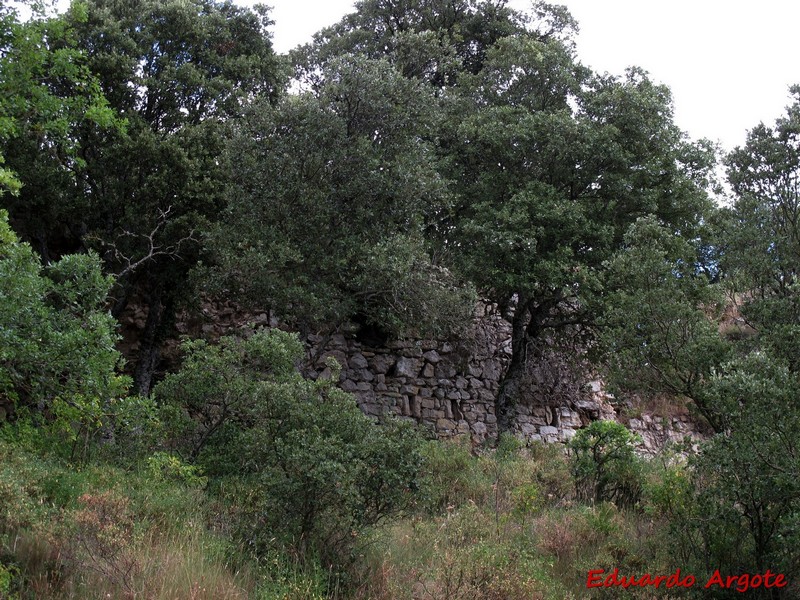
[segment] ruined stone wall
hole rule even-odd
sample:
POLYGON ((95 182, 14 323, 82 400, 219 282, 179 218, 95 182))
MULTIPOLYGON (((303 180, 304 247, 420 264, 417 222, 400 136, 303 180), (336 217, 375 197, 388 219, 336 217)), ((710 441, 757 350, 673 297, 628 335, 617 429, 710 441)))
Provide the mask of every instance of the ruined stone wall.
MULTIPOLYGON (((357 331, 325 337, 312 335, 308 337, 309 377, 331 377, 325 361, 332 356, 342 367, 339 385, 344 390, 353 394, 363 412, 374 417, 391 414, 420 423, 441 438, 468 434, 476 445, 497 436, 497 420, 494 403, 502 376, 510 360, 510 324, 489 308, 481 308, 471 331, 463 339, 450 341, 412 340, 390 341, 377 348, 359 339, 357 331)), ((527 441, 566 442, 581 428, 598 419, 620 420, 601 381, 589 371, 571 368, 555 353, 542 356, 541 364, 534 365, 522 402, 516 407, 515 433, 527 441)), ((621 420, 644 439, 641 451, 654 454, 667 444, 682 440, 686 436, 698 441, 702 436, 687 414, 664 418, 640 413, 637 418, 621 420)))
MULTIPOLYGON (((310 335, 306 337, 307 353, 306 375, 314 378, 332 376, 325 359, 333 356, 342 367, 339 384, 342 389, 353 394, 363 412, 374 417, 391 414, 418 422, 440 437, 469 436, 476 445, 497 436, 497 422, 494 403, 502 376, 510 360, 510 324, 488 306, 477 308, 473 327, 460 339, 444 341, 411 339, 388 341, 365 340, 357 328, 330 336, 310 335)), ((566 442, 581 428, 598 419, 618 419, 643 438, 642 451, 653 453, 669 443, 683 440, 686 435, 697 441, 703 437, 687 413, 660 417, 637 409, 633 416, 617 414, 601 380, 584 365, 577 369, 557 354, 550 353, 533 362, 529 378, 523 385, 523 400, 515 410, 515 433, 527 441, 566 442)), ((217 305, 206 303, 199 314, 180 316, 176 325, 179 334, 212 339, 241 330, 242 326, 275 327, 279 322, 265 313, 243 313, 228 303, 217 305)), ((146 317, 142 309, 135 306, 122 321, 127 338, 134 340, 146 317)), ((178 340, 172 339, 164 347, 165 367, 171 370, 179 366, 178 340)), ((120 345, 128 358, 135 356, 136 343, 120 345)))
POLYGON ((331 372, 325 365, 327 357, 334 357, 342 367, 339 387, 353 394, 364 413, 373 416, 392 414, 421 423, 440 437, 469 434, 476 444, 497 436, 497 421, 494 404, 500 380, 508 362, 510 349, 508 324, 498 316, 484 313, 479 316, 473 329, 465 339, 448 341, 424 340, 404 340, 387 342, 384 347, 373 347, 360 340, 356 332, 327 337, 309 336, 309 354, 312 365, 308 372, 311 377, 329 377, 331 372))

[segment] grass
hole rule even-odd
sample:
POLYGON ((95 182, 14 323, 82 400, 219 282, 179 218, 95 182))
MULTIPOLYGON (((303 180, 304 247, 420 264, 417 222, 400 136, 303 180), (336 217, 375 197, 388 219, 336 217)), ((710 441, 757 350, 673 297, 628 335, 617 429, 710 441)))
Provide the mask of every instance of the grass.
MULTIPOLYGON (((585 585, 588 570, 619 568, 627 573, 671 572, 669 552, 654 511, 618 509, 612 505, 585 506, 576 503, 566 456, 557 446, 525 447, 506 439, 497 450, 474 454, 468 445, 433 443, 426 448, 426 473, 417 508, 402 518, 374 528, 363 545, 345 584, 311 560, 300 560, 281 551, 255 558, 234 538, 231 513, 237 510, 205 490, 202 478, 163 476, 149 468, 126 470, 102 464, 74 466, 0 443, 0 560, 0 597, 13 599, 74 600, 89 598, 168 600, 198 599, 317 600, 552 600, 623 597, 614 590, 604 590, 602 595, 589 595, 585 585)), ((665 485, 653 487, 657 507, 665 503, 665 485)), ((647 599, 647 591, 627 589, 624 598, 647 599)))

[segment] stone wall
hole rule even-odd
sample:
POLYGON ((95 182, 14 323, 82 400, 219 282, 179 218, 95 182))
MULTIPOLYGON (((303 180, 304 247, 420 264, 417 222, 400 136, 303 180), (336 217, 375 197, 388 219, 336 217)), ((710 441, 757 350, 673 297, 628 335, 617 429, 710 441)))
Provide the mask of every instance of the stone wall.
MULTIPOLYGON (((477 309, 472 329, 460 339, 447 341, 425 340, 375 341, 355 328, 329 336, 311 335, 306 336, 307 354, 306 375, 313 378, 332 376, 325 360, 333 356, 342 367, 339 384, 342 389, 353 394, 363 412, 374 417, 389 413, 420 423, 442 438, 468 435, 476 445, 498 436, 494 403, 502 376, 510 360, 510 324, 489 307, 482 306, 477 309)), ((534 362, 523 388, 525 397, 515 411, 515 433, 529 441, 566 442, 581 428, 598 419, 618 419, 643 438, 642 452, 655 453, 667 443, 682 441, 686 435, 697 441, 703 436, 686 413, 663 417, 634 409, 635 418, 617 413, 600 379, 583 365, 577 368, 559 355, 550 352, 534 362)), ((205 302, 198 314, 179 316, 176 328, 181 335, 214 339, 246 327, 277 327, 278 321, 266 313, 243 313, 229 303, 214 305, 205 302)), ((122 320, 125 340, 121 346, 128 359, 135 357, 138 330, 142 328, 146 315, 137 303, 122 320)), ((172 370, 179 366, 177 339, 168 340, 164 350, 165 368, 172 370)))
POLYGON ((355 396, 363 412, 372 416, 391 414, 414 420, 444 438, 456 435, 470 435, 476 444, 497 436, 497 421, 494 404, 500 380, 509 359, 509 334, 506 322, 493 314, 481 314, 468 338, 454 341, 414 340, 389 341, 382 347, 371 346, 359 339, 358 332, 340 333, 326 338, 312 335, 308 337, 311 368, 307 371, 310 377, 330 377, 330 370, 325 365, 329 356, 335 358, 341 366, 340 387, 355 396))
MULTIPOLYGON (((377 347, 360 339, 357 330, 325 337, 313 335, 308 337, 309 377, 331 377, 326 361, 331 356, 341 365, 340 388, 354 395, 363 413, 374 417, 391 414, 420 423, 441 438, 468 434, 476 445, 497 436, 497 420, 494 403, 502 376, 510 360, 510 324, 489 308, 482 308, 469 335, 456 341, 414 340, 391 341, 377 347)), ((598 419, 620 420, 600 379, 585 370, 571 368, 560 356, 551 353, 543 356, 526 383, 526 397, 515 410, 515 433, 527 441, 566 442, 581 428, 598 419)), ((696 441, 703 437, 686 414, 664 418, 639 413, 637 419, 621 419, 643 439, 641 452, 654 453, 669 443, 681 441, 686 435, 696 441)))

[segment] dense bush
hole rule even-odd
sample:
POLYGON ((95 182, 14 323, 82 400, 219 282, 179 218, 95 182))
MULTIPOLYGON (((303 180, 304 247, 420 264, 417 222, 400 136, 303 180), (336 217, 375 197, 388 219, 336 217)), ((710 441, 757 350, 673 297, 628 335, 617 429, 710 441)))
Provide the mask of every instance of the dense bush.
POLYGON ((103 307, 112 279, 102 275, 100 261, 95 255, 68 255, 44 268, 29 245, 20 242, 8 225, 6 212, 0 209, 0 406, 11 404, 17 417, 32 416, 72 441, 80 435, 87 438, 100 429, 116 400, 126 392, 128 380, 116 372, 122 358, 116 348, 115 322, 103 307))
POLYGON ((641 463, 634 452, 638 438, 622 425, 614 421, 595 421, 585 428, 579 430, 568 446, 571 453, 571 467, 574 478, 578 497, 582 500, 596 503, 611 502, 621 506, 633 506, 640 498, 642 483, 641 463))
MULTIPOLYGON (((275 330, 258 332, 247 339, 223 338, 217 346, 198 341, 185 343, 186 359, 181 370, 165 379, 154 392, 163 409, 171 443, 176 450, 205 469, 214 488, 220 490, 237 508, 239 534, 256 555, 267 555, 277 547, 288 548, 305 559, 317 556, 327 566, 345 567, 366 528, 405 508, 414 501, 421 467, 420 439, 412 425, 388 419, 379 427, 361 413, 353 399, 324 378, 315 382, 303 378, 294 366, 304 351, 296 336, 275 330)), ((335 378, 339 377, 336 365, 332 363, 335 378)))

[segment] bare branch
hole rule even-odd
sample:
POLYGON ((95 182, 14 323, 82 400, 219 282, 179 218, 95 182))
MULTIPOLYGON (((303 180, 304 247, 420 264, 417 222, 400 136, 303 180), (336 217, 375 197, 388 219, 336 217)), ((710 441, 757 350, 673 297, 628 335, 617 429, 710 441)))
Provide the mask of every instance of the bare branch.
POLYGON ((168 245, 159 244, 157 240, 158 234, 168 222, 173 207, 169 206, 166 210, 159 209, 155 227, 148 233, 138 233, 127 230, 122 231, 119 238, 131 238, 135 240, 143 240, 146 248, 144 255, 138 258, 126 254, 119 247, 116 242, 102 242, 112 254, 115 260, 122 264, 123 268, 116 274, 118 278, 123 278, 133 273, 143 266, 159 257, 169 257, 173 259, 179 259, 182 246, 189 242, 200 242, 196 235, 196 230, 192 229, 187 235, 168 245))

